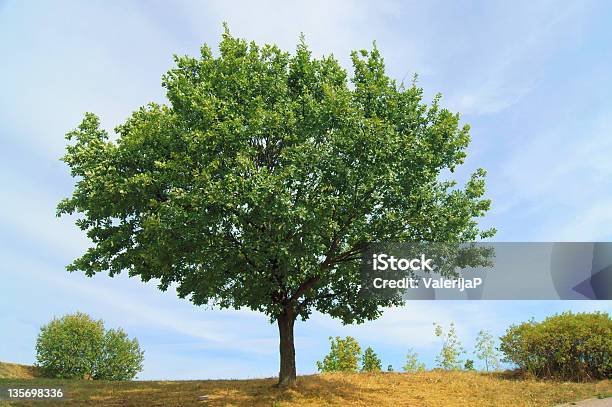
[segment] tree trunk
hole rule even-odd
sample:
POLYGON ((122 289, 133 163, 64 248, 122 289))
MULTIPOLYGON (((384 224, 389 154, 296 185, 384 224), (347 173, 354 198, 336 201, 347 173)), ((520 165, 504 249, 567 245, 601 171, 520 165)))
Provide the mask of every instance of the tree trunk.
POLYGON ((295 385, 296 377, 295 350, 294 343, 294 327, 295 317, 291 312, 285 311, 280 314, 277 320, 279 329, 280 343, 279 347, 280 353, 280 366, 278 387, 284 387, 295 385))

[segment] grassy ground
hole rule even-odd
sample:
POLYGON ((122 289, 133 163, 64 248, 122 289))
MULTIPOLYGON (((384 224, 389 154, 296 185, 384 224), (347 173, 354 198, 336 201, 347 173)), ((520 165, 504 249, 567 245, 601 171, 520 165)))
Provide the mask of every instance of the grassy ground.
POLYGON ((0 362, 0 379, 29 379, 39 376, 36 368, 32 366, 10 363, 6 363, 0 362))
MULTIPOLYGON (((90 405, 113 406, 324 406, 442 406, 446 407, 507 406, 551 406, 565 402, 612 395, 612 380, 588 383, 570 383, 516 379, 502 375, 491 375, 469 372, 452 372, 432 371, 422 373, 334 374, 300 376, 296 389, 282 390, 274 388, 275 379, 186 381, 130 382, 66 381, 37 378, 33 379, 0 379, 0 386, 54 387, 61 386, 66 390, 69 400, 60 403, 44 402, 43 406, 64 405, 77 406, 90 405), (207 396, 201 401, 200 396, 207 396)), ((21 402, 12 404, 2 404, 25 406, 38 404, 21 402)))

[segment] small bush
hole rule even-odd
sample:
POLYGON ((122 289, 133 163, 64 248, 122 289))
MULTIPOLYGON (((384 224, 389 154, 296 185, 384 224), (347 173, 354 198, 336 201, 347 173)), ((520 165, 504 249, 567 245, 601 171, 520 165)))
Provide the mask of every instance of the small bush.
POLYGON ((361 372, 380 372, 382 369, 382 363, 380 359, 371 347, 368 347, 364 353, 362 360, 362 367, 361 372))
POLYGON ((495 347, 495 341, 492 335, 488 332, 484 330, 480 330, 478 334, 476 341, 474 354, 481 360, 483 360, 485 364, 485 369, 488 373, 490 369, 495 371, 500 369, 499 355, 495 347))
POLYGON ((501 344, 500 349, 504 354, 507 362, 511 362, 517 365, 520 369, 537 377, 569 380, 608 379, 612 377, 612 321, 609 314, 600 312, 575 314, 569 312, 549 317, 538 323, 533 320, 509 327, 505 335, 501 337, 501 344))
POLYGON ((349 336, 344 339, 337 337, 335 338, 329 337, 331 348, 330 353, 324 357, 323 362, 317 361, 317 367, 320 372, 357 372, 359 361, 361 354, 361 349, 358 342, 353 338, 349 336))
POLYGON ((404 372, 421 372, 425 370, 425 364, 418 361, 418 354, 411 349, 409 349, 406 358, 406 363, 403 367, 404 372))
POLYGON ((82 379, 123 380, 133 379, 142 369, 143 355, 136 339, 130 340, 122 329, 105 331, 102 320, 94 320, 86 314, 76 313, 57 319, 53 319, 49 324, 42 326, 36 344, 37 364, 44 376, 55 378, 82 379))
POLYGON ((136 338, 130 340, 125 332, 121 328, 115 329, 111 329, 106 332, 101 354, 93 379, 114 380, 129 380, 134 378, 142 369, 143 358, 143 353, 140 349, 136 338))
POLYGON ((447 370, 460 370, 462 367, 464 362, 459 358, 465 351, 457 335, 454 323, 451 323, 447 332, 445 332, 441 325, 434 323, 435 335, 443 340, 442 348, 440 352, 436 357, 437 366, 447 370))

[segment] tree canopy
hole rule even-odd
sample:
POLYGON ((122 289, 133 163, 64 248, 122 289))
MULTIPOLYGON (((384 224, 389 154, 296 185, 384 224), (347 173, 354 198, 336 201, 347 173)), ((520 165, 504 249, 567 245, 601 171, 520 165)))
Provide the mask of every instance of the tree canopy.
POLYGON ((63 159, 77 180, 72 196, 59 203, 58 214, 80 213, 77 225, 85 231, 94 244, 68 267, 91 275, 105 271, 112 276, 123 271, 147 281, 155 278, 162 290, 174 283, 179 295, 196 303, 261 311, 280 324, 282 353, 283 334, 293 347, 293 321, 298 317, 306 320, 314 309, 348 323, 378 318, 382 308, 400 302, 355 296, 358 285, 359 256, 368 241, 469 241, 493 235, 494 230, 479 231, 477 220, 489 209, 490 201, 484 198, 484 170, 478 169, 463 187, 440 178, 442 171, 453 171, 464 161, 469 140, 469 126, 460 124, 459 116, 441 107, 439 95, 428 106, 416 82, 408 86, 388 78, 379 49, 352 52, 353 76, 332 56, 314 58, 302 38, 293 55, 273 45, 261 46, 232 36, 226 28, 216 54, 205 44, 199 57, 175 56, 176 66, 162 77, 168 101, 165 105, 151 103, 137 110, 109 136, 93 113, 87 113, 80 126, 66 136, 71 142, 63 159))

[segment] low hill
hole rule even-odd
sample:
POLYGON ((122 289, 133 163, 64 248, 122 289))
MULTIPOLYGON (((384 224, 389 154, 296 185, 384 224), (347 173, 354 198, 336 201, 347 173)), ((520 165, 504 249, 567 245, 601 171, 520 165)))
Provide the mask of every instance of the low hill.
MULTIPOLYGON (((509 406, 515 407, 550 406, 594 397, 604 398, 612 395, 612 381, 577 383, 516 379, 502 374, 487 374, 472 372, 429 371, 421 373, 335 374, 300 376, 295 389, 280 390, 274 387, 275 379, 183 381, 159 381, 109 382, 78 380, 71 381, 45 379, 23 380, 0 379, 0 387, 11 385, 55 387, 62 386, 69 398, 61 403, 45 402, 46 406, 59 405, 81 406, 85 405, 116 406, 269 406, 280 407, 307 406, 343 406, 446 407, 509 406)), ((35 405, 21 402, 20 406, 35 405)))
POLYGON ((0 379, 30 379, 38 377, 38 373, 37 368, 33 366, 11 363, 0 362, 0 379))

